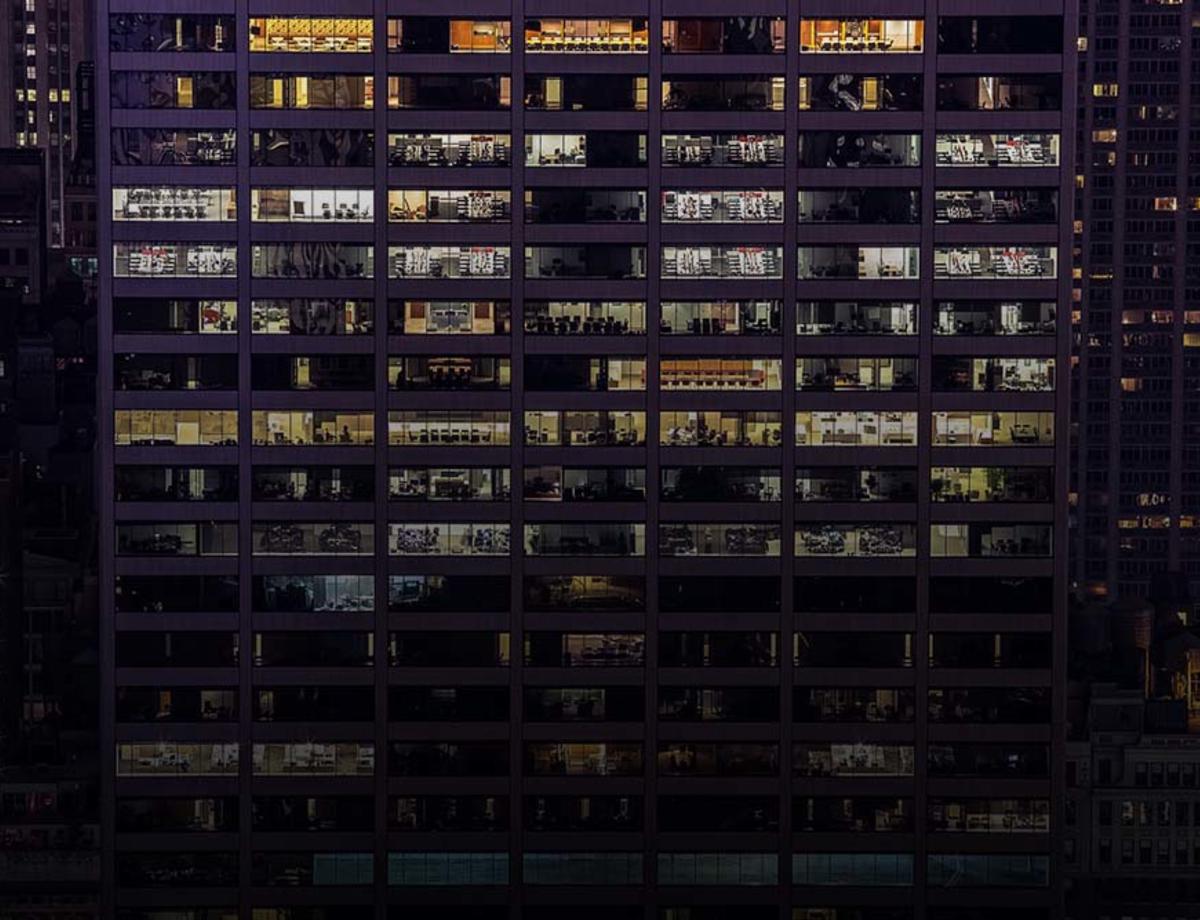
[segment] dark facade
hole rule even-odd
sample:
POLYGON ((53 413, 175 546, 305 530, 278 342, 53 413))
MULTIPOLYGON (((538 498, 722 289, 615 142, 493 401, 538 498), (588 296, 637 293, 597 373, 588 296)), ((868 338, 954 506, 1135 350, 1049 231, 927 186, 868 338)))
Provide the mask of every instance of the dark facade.
POLYGON ((188 7, 107 1, 98 10, 103 642, 107 904, 123 920, 547 916, 847 920, 1051 917, 1060 897, 1053 835, 1061 804, 1066 549, 1068 304, 1074 157, 1075 12, 1055 2, 723 2, 469 2, 446 7, 346 0, 331 19, 320 4, 200 1, 188 7))
POLYGON ((0 729, 0 916, 63 920, 96 916, 100 884, 99 765, 97 758, 98 622, 93 451, 96 407, 94 336, 84 334, 96 306, 82 297, 80 280, 69 272, 59 254, 46 249, 44 150, 0 150, 0 699, 4 700, 0 729))
POLYGON ((1075 405, 1078 437, 1073 447, 1079 540, 1074 541, 1072 578, 1092 597, 1146 596, 1156 575, 1181 572, 1195 590, 1198 583, 1196 517, 1200 502, 1200 463, 1193 420, 1199 408, 1194 396, 1198 371, 1194 350, 1200 315, 1190 308, 1197 294, 1195 261, 1196 192, 1189 168, 1193 158, 1193 26, 1190 7, 1121 2, 1081 5, 1079 161, 1077 283, 1079 361, 1075 405))

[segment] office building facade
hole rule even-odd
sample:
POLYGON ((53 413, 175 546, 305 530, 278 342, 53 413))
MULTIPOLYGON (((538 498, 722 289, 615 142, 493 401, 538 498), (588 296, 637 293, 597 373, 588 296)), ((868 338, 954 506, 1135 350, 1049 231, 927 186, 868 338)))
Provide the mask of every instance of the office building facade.
POLYGON ((122 920, 287 920, 358 917, 764 917, 823 920, 1052 916, 1059 900, 1054 837, 1061 796, 1066 521, 1068 361, 1076 20, 1070 4, 952 0, 845 2, 464 2, 457 4, 272 2, 105 0, 98 11, 103 652, 108 906, 122 920))

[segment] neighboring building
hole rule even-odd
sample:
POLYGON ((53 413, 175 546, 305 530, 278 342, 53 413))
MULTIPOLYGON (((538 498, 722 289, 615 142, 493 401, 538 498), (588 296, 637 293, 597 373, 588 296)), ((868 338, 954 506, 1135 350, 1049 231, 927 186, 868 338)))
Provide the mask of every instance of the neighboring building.
POLYGON ((1200 917, 1200 886, 1196 883, 1200 854, 1200 706, 1200 637, 1178 615, 1192 604, 1179 579, 1155 578, 1148 600, 1127 599, 1107 606, 1096 603, 1073 605, 1071 615, 1066 818, 1061 836, 1069 920, 1115 920, 1119 918, 1200 917))
POLYGON ((106 910, 122 920, 352 920, 381 917, 610 919, 1049 920, 1061 906, 1054 827, 1061 813, 1065 674, 1069 367, 1076 26, 1074 7, 1058 3, 877 0, 866 19, 832 1, 753 5, 691 2, 471 3, 404 16, 398 5, 290 3, 281 15, 211 0, 98 10, 102 696, 106 910))
POLYGON ((41 150, 0 150, 0 399, 0 698, 4 703, 0 716, 0 916, 36 920, 97 918, 100 883, 99 766, 97 759, 98 621, 93 450, 96 406, 94 335, 89 343, 82 332, 95 306, 84 301, 81 286, 58 255, 46 250, 41 150))
POLYGON ((0 147, 35 148, 46 151, 45 200, 48 243, 53 247, 63 246, 64 213, 63 208, 67 178, 75 151, 76 128, 79 114, 73 105, 73 82, 77 65, 92 55, 91 33, 94 20, 94 0, 9 0, 0 19, 0 112, 9 113, 0 117, 0 147))
POLYGON ((44 295, 47 276, 47 261, 43 195, 44 155, 41 150, 0 150, 0 269, 0 308, 12 313, 15 322, 24 307, 39 303, 44 295))
POLYGON ((1072 377, 1074 406, 1072 486, 1075 521, 1071 577, 1091 598, 1145 597, 1155 574, 1181 571, 1200 598, 1200 400, 1195 396, 1200 378, 1200 262, 1195 235, 1200 226, 1200 189, 1194 168, 1197 71, 1193 60, 1197 26, 1189 5, 1122 0, 1100 3, 1083 0, 1080 7, 1079 151, 1076 202, 1077 246, 1074 326, 1079 350, 1072 377))

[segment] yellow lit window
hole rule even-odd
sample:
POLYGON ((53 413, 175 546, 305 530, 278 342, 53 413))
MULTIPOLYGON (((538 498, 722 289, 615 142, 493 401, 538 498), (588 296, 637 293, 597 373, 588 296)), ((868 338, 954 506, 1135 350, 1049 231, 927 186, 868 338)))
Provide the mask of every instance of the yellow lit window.
POLYGON ((192 108, 194 96, 193 91, 193 80, 191 76, 181 75, 176 78, 177 107, 182 108, 192 108))

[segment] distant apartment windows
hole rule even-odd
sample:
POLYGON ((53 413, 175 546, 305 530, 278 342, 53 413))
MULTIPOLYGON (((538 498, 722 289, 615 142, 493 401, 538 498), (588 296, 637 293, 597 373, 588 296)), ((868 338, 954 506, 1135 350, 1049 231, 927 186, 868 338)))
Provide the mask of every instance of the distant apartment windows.
POLYGON ((232 129, 181 129, 119 128, 113 130, 111 146, 113 165, 148 166, 182 166, 233 165, 236 157, 236 135, 232 129))
POLYGON ((484 166, 508 166, 511 158, 511 137, 506 134, 456 134, 388 133, 388 165, 394 167, 416 166, 461 167, 484 166))
MULTIPOLYGON (((233 15, 151 13, 133 14, 113 14, 108 17, 108 36, 110 50, 114 52, 232 52, 234 47, 235 24, 233 15)), ((52 18, 49 23, 52 28, 55 24, 52 18)))
POLYGON ((388 109, 401 109, 452 111, 503 111, 511 108, 511 76, 503 74, 479 74, 473 75, 422 73, 388 75, 388 109))
POLYGON ((838 412, 803 411, 796 413, 796 429, 795 438, 797 446, 916 446, 918 442, 917 412, 842 411, 838 412))
POLYGON ((114 443, 119 446, 236 446, 238 442, 237 410, 119 409, 114 411, 114 443))
POLYGON ((861 54, 922 52, 924 43, 924 22, 920 20, 857 19, 802 19, 800 23, 800 53, 816 53, 861 54))
POLYGON ((189 109, 232 110, 236 104, 235 92, 236 76, 232 71, 219 71, 178 73, 166 71, 118 71, 111 75, 111 104, 114 109, 189 109))
POLYGON ((256 244, 252 246, 252 278, 318 279, 333 280, 346 279, 368 279, 374 277, 374 246, 329 242, 288 242, 256 244))
POLYGON ((918 74, 886 74, 877 76, 845 73, 800 76, 799 81, 799 107, 801 111, 836 111, 859 112, 886 111, 922 111, 922 77, 918 74))
POLYGON ((159 243, 117 242, 113 248, 113 272, 116 277, 136 278, 141 277, 236 277, 236 248, 235 244, 159 243))
POLYGON ((511 24, 508 19, 464 19, 429 16, 407 16, 388 19, 387 26, 387 49, 391 52, 432 54, 459 53, 510 53, 512 43, 511 24))
POLYGON ((713 17, 667 18, 663 20, 662 45, 665 54, 782 54, 786 48, 786 21, 779 17, 751 16, 740 17, 713 17))
POLYGON ((612 168, 645 166, 647 161, 647 137, 644 133, 616 131, 590 131, 571 133, 527 133, 525 137, 525 165, 529 167, 597 167, 612 168))
POLYGON ((727 245, 704 246, 664 245, 662 249, 661 270, 663 278, 692 278, 703 279, 760 277, 765 278, 782 278, 782 248, 777 246, 727 245))
POLYGON ((933 258, 935 278, 1013 279, 1018 278, 1057 278, 1058 252, 1055 246, 1015 245, 971 246, 967 245, 935 246, 933 258))
POLYGON ((935 145, 937 166, 981 166, 1018 167, 1057 166, 1059 162, 1060 135, 1056 134, 1023 133, 1019 134, 1008 133, 1004 134, 975 133, 971 134, 938 134, 935 145))
POLYGON ((750 190, 663 190, 662 195, 661 213, 663 222, 742 223, 777 223, 783 220, 783 190, 754 189, 750 190))
POLYGON ((252 73, 250 77, 249 100, 251 109, 322 110, 362 110, 374 108, 374 76, 357 74, 252 73))
POLYGON ((158 186, 113 187, 113 221, 118 222, 149 221, 203 222, 210 221, 231 222, 236 220, 236 190, 230 187, 158 186))
POLYGON ((527 53, 600 54, 644 54, 648 51, 649 33, 646 18, 560 19, 541 19, 525 20, 525 46, 527 53))
POLYGON ((660 366, 660 387, 664 390, 733 390, 766 391, 779 390, 781 386, 781 361, 773 358, 734 358, 672 357, 662 359, 660 366))
POLYGON ((510 216, 511 194, 508 190, 452 190, 396 189, 388 190, 388 218, 390 222, 413 223, 436 222, 507 222, 510 216))
POLYGON ((508 278, 510 271, 510 249, 506 246, 393 245, 388 248, 389 278, 508 278))
POLYGON ((975 76, 962 75, 939 76, 937 84, 937 106, 939 111, 991 111, 995 110, 1056 111, 1061 108, 1061 77, 1056 74, 1020 74, 1016 75, 975 76))
POLYGON ((645 319, 646 303, 641 301, 534 301, 526 300, 524 314, 524 327, 527 335, 631 335, 645 334, 646 329, 645 319))
POLYGON ((252 16, 249 21, 249 51, 254 52, 312 53, 351 53, 370 54, 373 49, 373 22, 372 18, 284 16, 258 17, 252 16))
POLYGON ((370 223, 374 218, 374 190, 367 188, 251 188, 251 220, 258 222, 295 222, 299 223, 326 222, 370 223))
POLYGON ((801 280, 864 280, 901 279, 914 280, 919 279, 920 247, 909 246, 821 245, 817 246, 801 246, 798 250, 798 275, 801 280))
POLYGON ((398 300, 389 302, 389 331, 394 334, 411 335, 505 335, 509 332, 511 309, 509 301, 448 301, 398 300))
POLYGON ((775 134, 662 134, 662 166, 669 167, 709 166, 716 167, 782 167, 784 163, 783 135, 775 134))
POLYGON ((661 88, 663 111, 723 111, 727 112, 784 111, 785 79, 781 76, 761 75, 724 76, 673 75, 663 77, 661 88))

